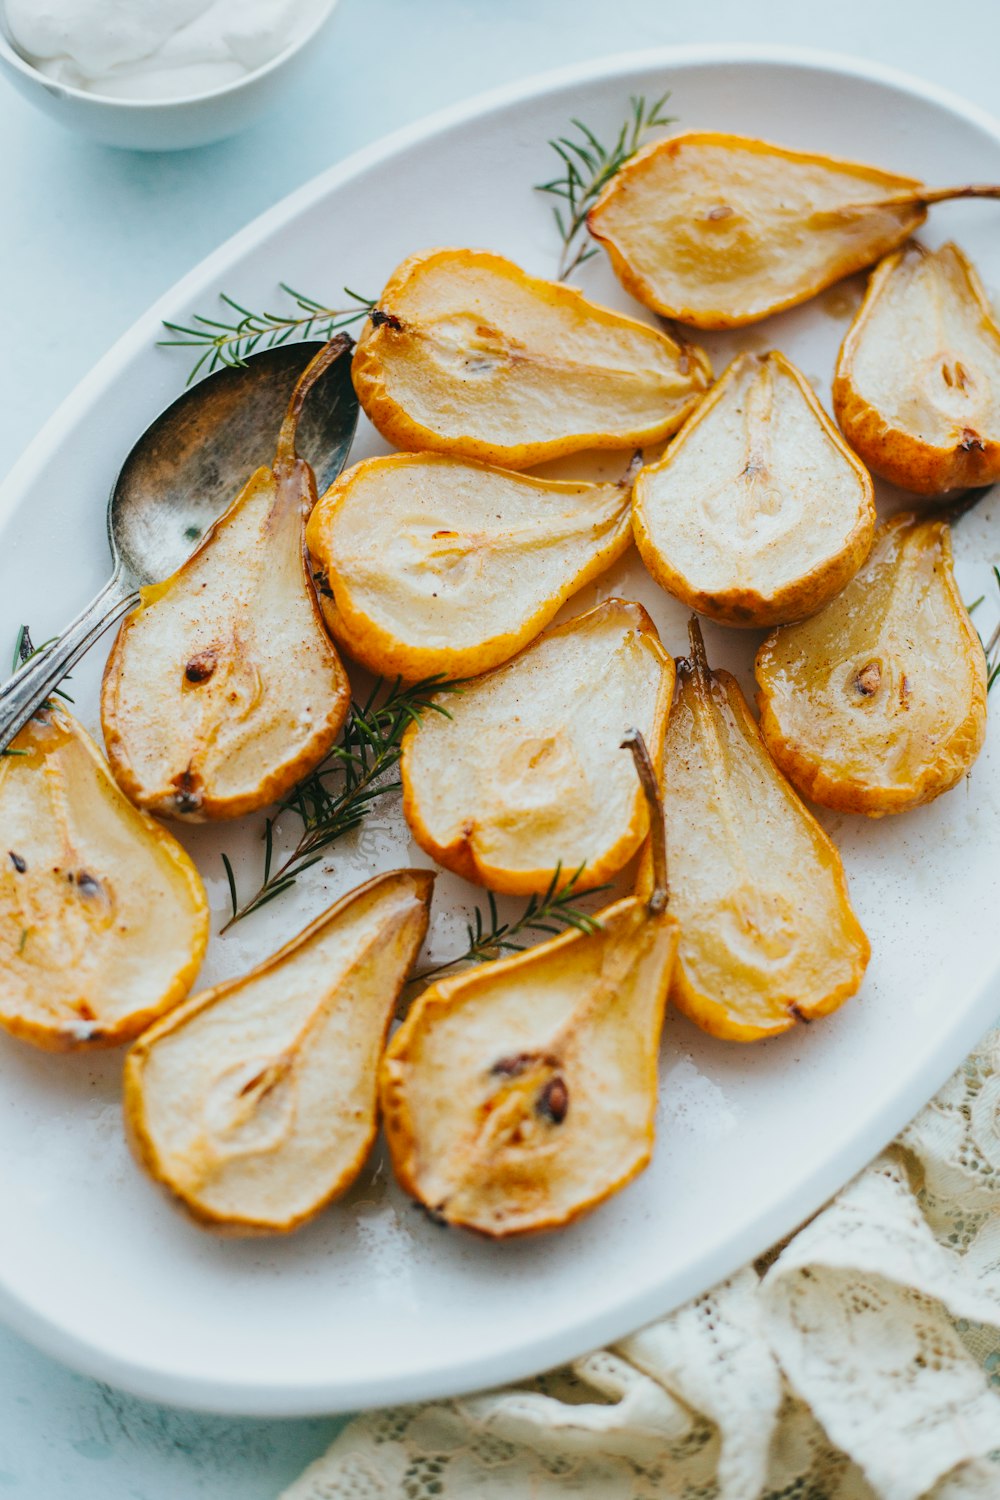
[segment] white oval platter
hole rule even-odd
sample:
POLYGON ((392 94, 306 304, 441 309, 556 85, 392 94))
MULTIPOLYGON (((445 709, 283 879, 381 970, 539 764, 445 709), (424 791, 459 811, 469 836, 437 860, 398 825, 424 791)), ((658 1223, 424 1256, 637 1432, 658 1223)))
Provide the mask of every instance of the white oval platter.
MULTIPOLYGON (((214 1240, 178 1215, 131 1162, 120 1127, 120 1056, 52 1058, 0 1038, 0 1314, 18 1331, 77 1368, 156 1400, 247 1414, 304 1414, 452 1394, 521 1377, 622 1335, 710 1286, 809 1216, 895 1134, 955 1068, 1000 1009, 1000 780, 995 733, 967 782, 929 807, 886 821, 823 817, 843 851, 855 904, 874 951, 862 993, 832 1018, 754 1048, 716 1042, 672 1016, 664 1040, 658 1147, 650 1169, 610 1203, 564 1234, 498 1246, 434 1227, 391 1183, 379 1152, 349 1196, 287 1242, 214 1240)), ((112 350, 55 416, 0 490, 0 643, 27 620, 39 640, 60 628, 106 577, 103 505, 118 465, 142 427, 179 392, 189 367, 184 352, 156 347, 161 321, 213 310, 222 289, 249 305, 273 304, 281 280, 337 304, 344 285, 375 295, 399 259, 434 244, 490 246, 542 275, 554 273, 558 251, 549 202, 531 188, 553 174, 548 141, 577 116, 606 137, 624 116, 630 96, 670 90, 680 126, 732 130, 877 163, 936 183, 1000 179, 1000 125, 937 90, 851 59, 742 47, 683 49, 622 57, 518 85, 403 131, 333 169, 268 212, 183 280, 112 350)), ((354 842, 342 845, 296 889, 212 945, 203 979, 234 974, 279 945, 338 894, 377 869, 423 859, 410 843, 391 798, 354 842)), ((734 347, 781 347, 799 364, 827 402, 835 351, 861 286, 856 280, 801 309, 710 345, 718 371, 734 347)), ((956 528, 959 579, 966 599, 986 594, 976 621, 990 630, 1000 602, 988 565, 1000 554, 992 498, 956 528)), ((988 286, 1000 288, 1000 204, 957 203, 934 209, 925 238, 956 238, 978 262, 988 286)), ((208 877, 218 929, 229 902, 218 851, 231 851, 246 890, 260 864, 259 822, 184 836, 208 877)), ((573 601, 571 612, 613 592, 641 598, 673 651, 685 650, 684 611, 649 582, 633 556, 573 601)), ((466 916, 480 894, 451 877, 439 879, 431 951, 445 955, 461 948, 466 916)), ((748 679, 755 636, 708 628, 709 655, 748 679)), ((600 256, 574 277, 595 299, 635 311, 600 256)), ((104 641, 73 677, 79 715, 93 729, 104 641)), ((382 450, 372 431, 361 430, 355 456, 382 450)))

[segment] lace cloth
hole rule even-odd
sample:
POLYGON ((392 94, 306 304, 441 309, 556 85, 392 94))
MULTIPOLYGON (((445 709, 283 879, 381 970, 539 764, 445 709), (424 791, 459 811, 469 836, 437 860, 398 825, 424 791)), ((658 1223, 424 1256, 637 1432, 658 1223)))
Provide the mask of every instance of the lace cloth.
POLYGON ((476 1397, 364 1415, 349 1423, 329 1450, 286 1491, 282 1500, 705 1500, 997 1500, 1000 1495, 1000 1029, 993 1032, 899 1139, 784 1246, 676 1312, 609 1349, 515 1388, 476 1397))

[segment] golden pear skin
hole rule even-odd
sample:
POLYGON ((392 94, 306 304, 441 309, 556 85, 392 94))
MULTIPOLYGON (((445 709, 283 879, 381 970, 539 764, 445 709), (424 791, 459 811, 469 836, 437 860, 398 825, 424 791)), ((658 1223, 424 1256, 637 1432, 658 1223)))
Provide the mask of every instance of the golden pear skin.
MULTIPOLYGON (((666 904, 665 870, 661 861, 649 903, 631 896, 595 914, 595 931, 571 931, 527 951, 436 982, 420 995, 389 1045, 380 1069, 380 1091, 386 1136, 398 1182, 440 1221, 498 1238, 553 1229, 573 1221, 627 1184, 649 1163, 654 1139, 659 1041, 677 940, 677 926, 666 904)), ((649 815, 660 823, 656 846, 663 856, 662 813, 649 815)), ((647 757, 648 778, 655 788, 655 773, 647 757)))
POLYGON ((681 932, 670 992, 671 1002, 710 1035, 745 1042, 765 1038, 832 1012, 859 989, 870 954, 869 944, 852 909, 839 852, 772 761, 736 680, 727 672, 710 670, 697 622, 691 622, 691 658, 678 662, 678 693, 667 728, 662 771, 667 840, 671 856, 671 907, 681 932))
POLYGON ((658 764, 674 684, 674 662, 662 646, 651 619, 640 605, 612 598, 595 609, 551 628, 505 666, 466 683, 460 693, 447 697, 447 715, 429 714, 405 732, 401 765, 404 814, 416 842, 441 865, 489 889, 516 894, 542 893, 561 874, 576 874, 580 890, 602 883, 625 865, 646 838, 649 817, 644 796, 619 748, 623 731, 632 723, 641 730, 658 764))
POLYGON ((761 644, 756 663, 762 733, 773 758, 803 795, 824 806, 877 817, 927 803, 956 784, 970 770, 984 742, 986 723, 986 673, 983 649, 955 584, 948 525, 940 519, 897 514, 879 530, 869 560, 840 596, 807 621, 776 630, 761 644))
POLYGON ((1000 478, 1000 329, 975 269, 956 244, 946 244, 934 252, 913 241, 881 263, 871 277, 866 297, 843 341, 833 388, 834 409, 846 438, 871 469, 898 486, 920 494, 938 494, 957 488, 991 485, 1000 478))
POLYGON ((516 470, 584 449, 628 449, 662 440, 676 429, 710 383, 711 373, 706 354, 636 320, 591 303, 573 288, 530 276, 504 257, 483 251, 447 248, 411 256, 393 272, 357 345, 351 371, 361 406, 380 433, 398 449, 443 451, 516 470))
POLYGON ((550 623, 565 600, 622 556, 631 541, 629 484, 596 484, 543 480, 440 454, 397 454, 363 461, 343 475, 320 500, 307 526, 307 544, 331 597, 324 601, 324 616, 341 647, 375 674, 414 680, 437 676, 460 678, 484 673, 514 655, 550 623))
POLYGON ((930 190, 913 178, 815 153, 795 151, 751 137, 695 130, 657 141, 636 154, 611 180, 588 215, 589 232, 607 249, 613 269, 627 291, 659 314, 702 329, 738 328, 804 302, 837 281, 871 265, 901 245, 925 220, 928 204, 952 197, 997 195, 991 186, 930 190))
POLYGON ((200 877, 183 848, 149 816, 133 807, 117 786, 97 748, 76 720, 62 708, 48 707, 28 722, 0 766, 0 1025, 19 1038, 52 1052, 102 1048, 127 1042, 187 994, 197 975, 208 941, 208 903, 200 877))
POLYGON ((433 874, 422 870, 401 870, 378 876, 349 893, 278 952, 247 975, 198 994, 138 1040, 126 1059, 124 1098, 126 1126, 140 1164, 203 1226, 233 1234, 286 1233, 302 1225, 348 1188, 364 1165, 377 1131, 377 1067, 396 1003, 426 932, 433 874))
POLYGON ((842 589, 868 555, 875 527, 873 485, 867 470, 844 443, 802 373, 779 352, 763 356, 741 353, 687 422, 658 463, 641 469, 634 486, 633 527, 640 556, 656 582, 695 611, 732 626, 768 626, 803 617, 819 608, 842 589))
POLYGON ((308 389, 344 348, 334 340, 308 366, 296 386, 280 436, 273 469, 259 469, 179 570, 165 582, 143 589, 140 606, 124 620, 106 666, 102 694, 102 719, 109 760, 118 783, 136 805, 168 817, 197 821, 236 818, 280 799, 325 757, 345 720, 351 703, 346 673, 324 626, 304 551, 304 523, 317 498, 312 470, 295 452, 296 427, 308 389))

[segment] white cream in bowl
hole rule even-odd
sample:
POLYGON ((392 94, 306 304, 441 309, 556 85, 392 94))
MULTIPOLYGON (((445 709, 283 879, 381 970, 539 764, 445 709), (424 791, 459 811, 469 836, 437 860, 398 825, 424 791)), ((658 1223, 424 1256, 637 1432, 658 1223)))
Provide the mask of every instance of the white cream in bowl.
POLYGON ((246 77, 278 56, 301 32, 306 0, 5 0, 6 27, 14 47, 37 71, 63 85, 108 98, 135 100, 167 100, 207 94, 246 77))

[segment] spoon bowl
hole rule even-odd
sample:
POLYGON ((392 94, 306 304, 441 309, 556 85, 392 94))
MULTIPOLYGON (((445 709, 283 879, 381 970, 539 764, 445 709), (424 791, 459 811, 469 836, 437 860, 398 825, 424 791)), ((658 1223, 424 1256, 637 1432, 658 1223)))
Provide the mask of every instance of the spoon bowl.
MULTIPOLYGON (((282 421, 298 377, 325 345, 319 340, 272 348, 250 356, 242 366, 224 366, 182 394, 146 429, 126 458, 110 496, 106 517, 114 569, 107 585, 47 651, 32 658, 0 690, 0 750, 4 749, 85 651, 108 627, 137 604, 140 588, 167 578, 187 560, 206 530, 226 509, 256 468, 272 465, 282 421)), ((298 434, 298 451, 314 470, 319 493, 330 485, 346 463, 358 417, 358 403, 350 380, 349 339, 341 334, 343 352, 317 380, 308 395, 298 434)))

